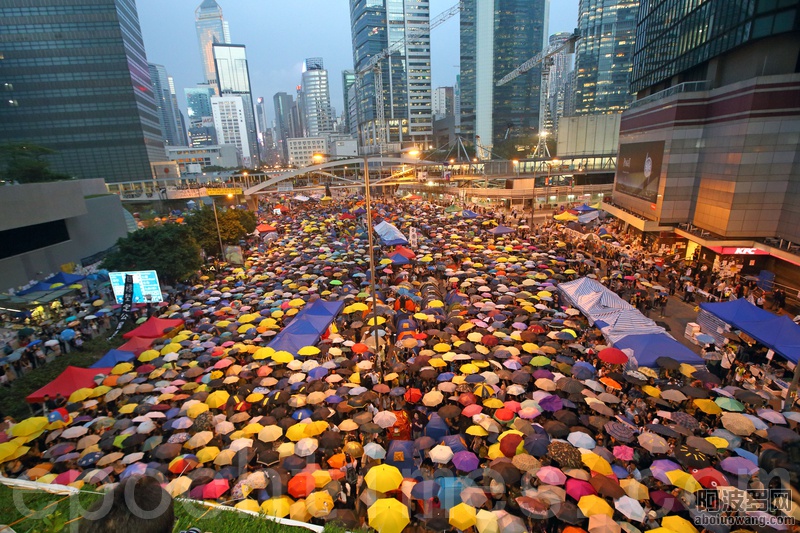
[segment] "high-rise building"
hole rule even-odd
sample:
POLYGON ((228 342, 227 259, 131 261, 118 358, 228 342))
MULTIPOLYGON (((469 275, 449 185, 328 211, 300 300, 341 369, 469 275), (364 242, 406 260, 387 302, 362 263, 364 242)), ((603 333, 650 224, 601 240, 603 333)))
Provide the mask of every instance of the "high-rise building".
POLYGON ((266 143, 266 137, 268 129, 268 124, 265 103, 263 97, 258 97, 256 103, 256 120, 258 131, 258 140, 261 159, 266 161, 266 151, 268 147, 266 143))
POLYGON ((278 151, 285 163, 289 161, 288 144, 288 139, 298 137, 292 126, 292 111, 294 104, 294 100, 292 96, 285 92, 280 92, 275 94, 273 98, 275 117, 276 142, 278 151))
POLYGON ((253 101, 250 84, 249 72, 245 46, 234 44, 213 44, 212 49, 216 65, 218 91, 221 96, 239 96, 242 100, 247 128, 247 141, 250 147, 249 152, 253 158, 252 163, 256 164, 259 153, 258 146, 258 138, 253 101))
MULTIPOLYGON (((546 131, 553 136, 557 136, 558 120, 565 115, 565 101, 567 97, 567 86, 570 74, 573 70, 574 54, 566 48, 547 59, 549 68, 547 88, 547 101, 544 107, 545 115, 543 123, 546 131)), ((549 46, 559 45, 569 40, 572 34, 568 32, 562 32, 549 36, 549 46)))
POLYGON ((202 85, 195 88, 185 88, 184 93, 187 103, 189 145, 194 147, 215 145, 217 144, 211 104, 211 97, 215 95, 215 91, 214 87, 207 85, 202 85))
POLYGON ((479 157, 487 159, 493 145, 508 139, 531 139, 539 128, 541 69, 536 67, 503 86, 497 86, 497 82, 543 49, 548 31, 549 0, 464 0, 460 17, 461 47, 460 84, 461 106, 461 132, 479 146, 479 157))
POLYGON ((56 0, 4 0, 0 5, 0 34, 3 42, 0 54, 0 86, 5 88, 0 106, 0 143, 29 142, 57 151, 49 157, 53 170, 80 178, 102 178, 108 181, 142 180, 151 177, 150 162, 165 161, 164 144, 134 0, 100 0, 79 3, 56 0))
POLYGON ((172 77, 167 72, 163 65, 148 63, 151 81, 158 111, 159 120, 165 144, 172 146, 186 146, 186 135, 183 126, 182 114, 178 106, 172 77))
POLYGON ((343 70, 342 74, 343 98, 344 110, 343 114, 345 123, 345 132, 349 133, 353 133, 353 128, 350 121, 350 115, 349 111, 350 107, 350 103, 348 94, 351 87, 355 85, 356 80, 354 71, 350 70, 343 70))
POLYGON ((666 234, 683 248, 686 258, 694 257, 709 269, 722 264, 745 277, 767 271, 775 275, 774 287, 797 287, 800 253, 787 243, 800 242, 800 184, 797 170, 800 159, 800 47, 800 0, 730 2, 726 0, 681 3, 674 0, 652 0, 642 3, 638 17, 632 83, 637 98, 621 116, 618 162, 613 199, 613 214, 643 230, 647 245, 666 234))
POLYGON ((334 122, 333 111, 331 107, 328 77, 328 73, 324 66, 322 58, 317 57, 304 60, 302 76, 303 102, 305 120, 305 136, 314 137, 333 132, 334 128, 334 122))
POLYGON ((462 113, 461 86, 461 78, 460 74, 456 74, 456 83, 454 87, 454 102, 453 106, 454 110, 455 126, 455 133, 460 135, 461 131, 461 117, 462 113))
POLYGON ((579 30, 580 36, 575 47, 575 114, 582 115, 591 114, 618 113, 626 109, 632 100, 630 85, 630 77, 636 33, 636 23, 640 0, 581 0, 579 7, 579 30))
POLYGON ((432 91, 432 116, 434 121, 454 115, 454 87, 438 87, 432 91))
POLYGON ((252 166, 255 155, 250 151, 251 147, 248 140, 246 114, 242 97, 234 94, 224 96, 215 96, 211 98, 212 111, 217 138, 220 145, 229 144, 236 146, 242 157, 243 164, 248 167, 252 166))
POLYGON ((352 42, 355 72, 361 71, 372 56, 391 46, 397 50, 380 63, 382 84, 384 119, 383 129, 385 136, 380 134, 376 109, 376 99, 375 74, 367 71, 362 77, 357 97, 359 143, 363 146, 376 146, 382 137, 389 142, 424 142, 432 136, 430 35, 427 29, 430 21, 429 0, 350 0, 352 42), (412 32, 418 36, 401 45, 407 32, 412 32))
POLYGON ((217 79, 216 66, 213 51, 213 44, 225 44, 231 42, 228 23, 223 18, 222 10, 215 0, 204 0, 195 12, 195 23, 201 55, 205 80, 205 83, 212 85, 216 89, 217 79))

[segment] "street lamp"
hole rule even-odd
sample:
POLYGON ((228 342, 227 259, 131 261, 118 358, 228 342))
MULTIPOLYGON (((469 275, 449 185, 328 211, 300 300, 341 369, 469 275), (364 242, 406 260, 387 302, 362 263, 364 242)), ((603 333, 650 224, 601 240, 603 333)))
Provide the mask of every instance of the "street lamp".
MULTIPOLYGON (((223 242, 221 237, 221 233, 218 218, 216 205, 214 196, 210 196, 212 203, 215 221, 216 229, 220 247, 220 257, 223 261, 225 260, 223 242)), ((233 193, 229 193, 226 195, 228 199, 233 199, 233 193)))

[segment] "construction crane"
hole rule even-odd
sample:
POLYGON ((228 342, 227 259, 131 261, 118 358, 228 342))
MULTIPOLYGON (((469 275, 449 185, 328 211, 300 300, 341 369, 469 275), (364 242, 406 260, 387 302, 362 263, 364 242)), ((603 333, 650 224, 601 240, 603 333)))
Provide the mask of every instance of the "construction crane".
POLYGON ((546 94, 548 94, 550 69, 553 56, 566 49, 570 54, 574 52, 576 42, 580 36, 577 30, 569 37, 563 41, 552 45, 535 56, 526 61, 497 82, 498 87, 506 84, 532 69, 539 64, 544 63, 541 75, 539 121, 539 140, 533 156, 551 158, 546 141, 547 133, 545 128, 548 111, 546 94))
POLYGON ((385 122, 385 116, 381 62, 406 46, 407 43, 426 35, 430 35, 431 30, 439 26, 461 11, 462 0, 438 15, 427 25, 406 32, 404 38, 395 42, 380 52, 370 57, 364 66, 356 72, 356 90, 358 95, 361 89, 361 82, 364 75, 372 70, 374 77, 376 116, 376 127, 378 134, 378 143, 381 153, 387 141, 385 122))

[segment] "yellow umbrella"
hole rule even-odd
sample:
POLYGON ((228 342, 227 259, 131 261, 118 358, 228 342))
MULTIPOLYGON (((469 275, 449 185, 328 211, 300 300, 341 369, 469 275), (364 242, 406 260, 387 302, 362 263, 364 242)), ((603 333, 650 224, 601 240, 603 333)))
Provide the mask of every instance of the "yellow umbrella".
POLYGON ((306 437, 314 437, 322 434, 329 428, 329 424, 325 421, 314 421, 308 424, 305 424, 304 432, 306 437))
POLYGON ((315 486, 318 490, 322 488, 332 481, 332 478, 330 474, 327 470, 316 470, 311 474, 315 482, 315 486))
POLYGON ((174 343, 170 343, 161 349, 160 353, 161 355, 165 355, 171 353, 176 353, 180 351, 180 350, 184 348, 179 344, 174 343))
POLYGON ((333 499, 327 491, 316 491, 308 496, 305 501, 308 512, 314 517, 319 518, 326 516, 333 510, 333 499))
POLYGON ((139 404, 133 403, 128 404, 124 405, 119 409, 118 413, 121 414, 131 414, 138 405, 139 404))
POLYGON ((317 355, 321 352, 320 351, 317 347, 313 346, 305 346, 301 348, 300 349, 297 353, 302 356, 312 356, 317 355))
POLYGON ((112 390, 111 387, 104 385, 92 389, 92 393, 90 397, 95 398, 97 398, 106 394, 112 390))
POLYGON ((209 406, 204 403, 198 403, 189 407, 187 411, 187 416, 193 419, 200 415, 200 414, 209 410, 209 406))
POLYGON ((93 390, 92 388, 80 388, 71 394, 68 399, 68 403, 74 403, 81 402, 92 396, 93 390))
POLYGON ((251 435, 258 434, 265 427, 258 423, 251 423, 247 425, 242 429, 243 434, 250 436, 251 435))
POLYGON ((444 303, 440 300, 432 300, 432 301, 428 303, 428 307, 431 308, 442 308, 444 307, 444 303))
POLYGON ((666 475, 670 482, 670 483, 687 491, 693 493, 703 488, 698 481, 690 474, 681 470, 673 470, 666 472, 666 475))
POLYGON ((695 367, 686 363, 681 363, 679 367, 679 372, 685 376, 689 377, 690 376, 697 370, 695 367))
POLYGON ((112 368, 111 373, 113 375, 121 375, 129 372, 133 370, 133 366, 131 363, 123 362, 124 363, 119 363, 112 368))
POLYGON ((211 462, 218 456, 220 452, 219 448, 214 446, 210 446, 202 449, 196 455, 200 463, 204 463, 211 462))
POLYGON ((253 356, 253 360, 262 360, 270 357, 275 353, 274 349, 267 347, 263 347, 257 349, 253 356))
POLYGON ((451 508, 449 514, 449 523, 457 529, 463 531, 477 524, 476 509, 473 507, 462 502, 459 504, 451 508))
POLYGON ((251 329, 255 329, 257 327, 252 324, 245 324, 238 327, 237 330, 238 333, 245 333, 251 329))
POLYGON ((395 466, 384 464, 373 467, 368 471, 364 479, 370 489, 380 492, 386 492, 397 489, 403 481, 403 475, 395 466))
POLYGON ((578 507, 584 515, 588 517, 597 514, 605 514, 612 518, 614 511, 605 500, 595 495, 586 495, 581 497, 578 503, 578 507))
POLYGON ((677 515, 671 515, 663 517, 661 524, 664 527, 676 533, 699 533, 695 526, 687 520, 677 515))
POLYGON ((371 326, 378 325, 382 325, 386 323, 386 318, 381 316, 377 316, 379 317, 372 317, 368 320, 367 325, 371 326))
POLYGON ((708 437, 704 438, 718 449, 725 449, 729 447, 729 442, 723 438, 719 437, 711 436, 713 437, 708 437))
POLYGON ((304 499, 300 499, 291 504, 289 511, 289 515, 292 520, 296 520, 302 522, 306 522, 310 521, 312 517, 308 510, 304 499))
POLYGON ((9 457, 17 451, 21 446, 23 439, 16 439, 0 444, 0 462, 4 462, 9 457))
POLYGON ((292 501, 288 496, 279 496, 281 497, 272 498, 264 501, 261 505, 261 511, 267 515, 281 518, 285 517, 289 514, 292 501))
POLYGON ((499 533, 500 531, 498 523, 498 516, 492 512, 485 509, 482 509, 476 513, 476 527, 479 533, 499 533))
POLYGON ((610 464, 602 457, 594 453, 582 453, 582 462, 593 471, 603 475, 612 475, 612 470, 610 464))
POLYGON ((368 517, 369 525, 379 533, 400 533, 409 523, 409 512, 406 506, 396 499, 392 498, 379 499, 368 508, 368 517))
POLYGON ((478 373, 479 369, 476 365, 468 363, 461 366, 459 370, 463 373, 466 374, 473 374, 478 373))
POLYGON ((229 393, 223 390, 219 390, 211 393, 206 399, 205 403, 208 407, 218 409, 226 404, 230 397, 229 393))
POLYGON ((192 479, 182 476, 175 479, 168 483, 165 489, 173 498, 177 497, 184 493, 188 491, 192 483, 192 479))
POLYGON ((286 437, 290 440, 296 442, 302 439, 307 437, 305 430, 306 430, 306 424, 299 423, 291 426, 286 430, 286 437))
POLYGON ((642 391, 649 395, 650 396, 655 398, 659 398, 661 394, 661 390, 658 388, 653 386, 647 385, 646 385, 642 387, 642 391))
POLYGON ((654 378, 654 379, 658 378, 658 373, 654 370, 648 367, 639 367, 638 371, 648 377, 654 378))
POLYGON ((433 358, 428 361, 429 365, 435 368, 442 368, 447 366, 447 364, 443 359, 439 358, 433 358))
POLYGON ((630 497, 637 500, 649 500, 650 498, 648 488, 636 480, 631 478, 632 479, 624 479, 620 480, 620 486, 626 493, 630 497))
POLYGON ((283 434, 283 430, 280 426, 274 425, 270 425, 263 428, 258 434, 258 439, 265 443, 277 441, 283 434))
POLYGON ((716 415, 721 413, 722 411, 719 405, 713 401, 708 399, 694 399, 693 402, 701 411, 707 414, 716 415))
POLYGON ((434 351, 440 353, 444 353, 449 351, 452 349, 450 344, 444 343, 437 343, 433 348, 434 351))
POLYGON ((261 509, 257 501, 252 499, 247 498, 235 504, 235 508, 240 510, 244 510, 258 513, 261 509))
POLYGON ((155 350, 149 349, 151 350, 146 350, 141 353, 137 359, 141 362, 148 362, 153 360, 160 356, 159 352, 155 350))
POLYGON ((471 425, 466 431, 467 435, 478 436, 486 436, 490 433, 480 426, 476 425, 471 425))
POLYGON ((272 356, 272 360, 278 363, 287 364, 294 360, 294 356, 290 353, 282 350, 274 353, 272 356))

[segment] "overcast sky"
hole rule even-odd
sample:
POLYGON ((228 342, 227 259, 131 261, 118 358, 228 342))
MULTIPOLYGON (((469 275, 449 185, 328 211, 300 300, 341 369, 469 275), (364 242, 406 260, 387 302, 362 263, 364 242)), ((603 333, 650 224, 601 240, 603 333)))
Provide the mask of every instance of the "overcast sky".
MULTIPOLYGON (((300 81, 302 61, 308 57, 322 57, 328 71, 332 104, 339 114, 343 108, 341 71, 352 68, 352 49, 348 0, 217 0, 229 25, 232 43, 246 45, 253 98, 263 96, 267 102, 268 118, 273 119, 272 95, 283 90, 292 94, 300 81)), ((180 107, 185 111, 186 104, 182 88, 192 87, 203 79, 200 55, 194 23, 194 11, 202 0, 136 0, 148 61, 164 65, 174 81, 180 107)), ((432 87, 454 85, 459 66, 459 44, 458 15, 432 32, 432 87)), ((577 25, 578 0, 551 0, 550 34, 574 29, 577 25)), ((431 19, 454 4, 457 0, 430 0, 431 19)))

